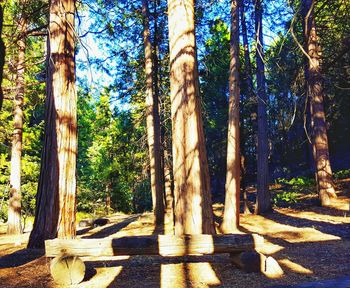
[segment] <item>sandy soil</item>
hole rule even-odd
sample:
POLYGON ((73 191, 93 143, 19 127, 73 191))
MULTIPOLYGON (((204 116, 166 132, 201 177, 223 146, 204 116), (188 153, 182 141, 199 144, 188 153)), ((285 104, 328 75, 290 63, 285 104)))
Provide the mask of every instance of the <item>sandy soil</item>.
MULTIPOLYGON (((241 224, 243 231, 258 233, 265 237, 266 243, 259 251, 265 254, 273 256, 279 263, 285 273, 281 278, 272 279, 257 273, 245 273, 232 266, 228 255, 200 256, 167 258, 155 256, 145 256, 98 258, 87 257, 83 259, 87 267, 86 277, 82 283, 73 287, 179 287, 267 287, 271 286, 293 284, 350 275, 350 219, 349 215, 350 179, 337 182, 338 190, 338 198, 333 207, 325 208, 317 207, 313 198, 308 196, 302 201, 288 208, 277 208, 271 213, 264 216, 252 215, 242 215, 241 224)), ((29 234, 27 233, 15 239, 1 233, 0 238, 0 287, 58 287, 51 278, 49 271, 50 260, 44 257, 42 251, 25 249, 29 234)), ((164 229, 155 229, 152 223, 152 216, 149 212, 141 215, 128 215, 116 214, 110 217, 111 223, 101 227, 81 229, 78 233, 78 237, 86 238, 118 237, 130 235, 146 235, 171 232, 171 219, 167 220, 164 229)), ((216 219, 220 222, 222 204, 214 204, 216 219)))

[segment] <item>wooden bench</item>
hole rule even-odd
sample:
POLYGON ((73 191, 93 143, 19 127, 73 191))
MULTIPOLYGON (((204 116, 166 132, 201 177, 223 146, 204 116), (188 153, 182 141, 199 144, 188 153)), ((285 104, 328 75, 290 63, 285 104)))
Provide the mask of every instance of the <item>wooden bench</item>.
MULTIPOLYGON (((55 257, 51 263, 50 267, 52 276, 57 283, 64 284, 77 284, 83 280, 85 272, 85 263, 78 257, 91 256, 97 257, 105 256, 158 255, 168 257, 191 255, 207 255, 219 253, 229 253, 234 263, 239 267, 248 271, 253 269, 245 269, 246 264, 244 264, 245 258, 241 252, 248 252, 248 258, 256 254, 255 259, 259 258, 258 263, 260 260, 260 254, 253 252, 256 248, 262 245, 264 241, 263 237, 255 234, 236 234, 214 235, 184 235, 180 236, 172 235, 161 235, 135 236, 116 238, 90 239, 60 239, 46 240, 45 245, 46 257, 55 257)), ((252 260, 247 261, 252 263, 252 260)))

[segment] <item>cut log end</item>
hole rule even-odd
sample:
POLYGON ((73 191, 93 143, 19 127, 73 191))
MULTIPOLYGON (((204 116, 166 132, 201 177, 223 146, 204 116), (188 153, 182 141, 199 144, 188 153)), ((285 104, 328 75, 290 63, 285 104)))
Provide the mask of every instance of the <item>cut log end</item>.
POLYGON ((52 260, 50 266, 50 271, 53 278, 56 283, 62 285, 72 285, 79 284, 84 279, 85 273, 85 265, 83 261, 79 257, 75 256, 71 256, 63 255, 64 256, 57 257, 52 260))
POLYGON ((232 263, 237 267, 247 272, 259 272, 270 278, 278 278, 282 277, 284 273, 282 269, 276 260, 272 256, 267 257, 264 255, 255 251, 250 251, 246 252, 236 253, 231 253, 230 256, 232 263))

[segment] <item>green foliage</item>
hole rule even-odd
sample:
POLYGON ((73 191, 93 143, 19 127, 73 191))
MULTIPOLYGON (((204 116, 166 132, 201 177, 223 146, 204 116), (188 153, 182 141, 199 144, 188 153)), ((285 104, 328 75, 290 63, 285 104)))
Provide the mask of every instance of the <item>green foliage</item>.
POLYGON ((315 180, 312 178, 304 177, 303 176, 299 177, 291 178, 292 179, 288 180, 284 178, 280 178, 276 179, 276 183, 290 185, 294 187, 300 187, 298 188, 307 187, 305 188, 316 185, 315 180))
POLYGON ((334 179, 343 179, 350 178, 350 169, 345 169, 347 170, 341 170, 334 173, 334 179))
POLYGON ((298 202, 299 193, 296 192, 284 191, 276 194, 273 198, 273 203, 277 206, 283 206, 287 204, 294 204, 298 202))

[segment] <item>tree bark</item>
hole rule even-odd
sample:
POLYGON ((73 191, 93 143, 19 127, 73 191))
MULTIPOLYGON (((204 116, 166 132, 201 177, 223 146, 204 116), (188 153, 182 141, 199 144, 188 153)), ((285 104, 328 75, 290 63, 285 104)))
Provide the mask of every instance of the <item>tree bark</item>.
MULTIPOLYGON (((21 169, 22 147, 23 123, 23 109, 25 86, 25 61, 26 37, 20 37, 17 42, 18 48, 16 88, 16 95, 14 99, 14 129, 12 141, 11 158, 10 187, 10 195, 8 211, 8 222, 7 234, 22 234, 21 217, 21 169)), ((18 25, 18 30, 21 35, 25 35, 27 27, 27 21, 25 16, 22 16, 18 25)))
POLYGON ((0 5, 0 110, 2 109, 2 105, 4 97, 2 87, 3 73, 3 69, 5 62, 5 47, 4 43, 2 39, 2 35, 3 21, 4 11, 2 5, 0 5))
POLYGON ((244 7, 244 2, 243 0, 239 0, 240 20, 242 32, 243 45, 244 51, 244 55, 246 70, 246 74, 247 78, 246 80, 248 88, 248 96, 250 100, 254 97, 254 89, 252 76, 252 72, 250 56, 249 45, 247 31, 245 16, 244 7))
POLYGON ((310 102, 311 128, 313 155, 315 163, 317 187, 320 201, 322 206, 327 206, 331 204, 333 198, 337 197, 335 192, 329 156, 327 128, 324 110, 324 93, 322 85, 322 79, 320 63, 320 47, 316 29, 314 14, 314 6, 315 2, 312 0, 303 0, 304 34, 306 47, 306 51, 308 55, 308 63, 305 75, 307 83, 307 97, 309 97, 310 102))
POLYGON ((267 104, 268 100, 265 87, 264 60, 263 41, 262 10, 261 0, 256 0, 255 5, 255 26, 257 46, 256 56, 257 68, 257 85, 258 107, 258 135, 257 158, 257 198, 256 202, 255 213, 259 214, 267 212, 272 209, 270 197, 271 198, 268 185, 268 180, 269 176, 268 171, 268 133, 267 110, 267 104))
POLYGON ((152 46, 150 38, 149 21, 149 9, 147 0, 142 0, 142 10, 144 22, 144 29, 143 34, 145 54, 146 93, 146 112, 147 132, 147 136, 149 149, 150 167, 151 181, 152 201, 155 220, 156 225, 161 225, 164 221, 164 205, 163 180, 161 168, 160 133, 160 123, 158 99, 158 95, 156 95, 154 87, 154 75, 152 59, 153 58, 152 51, 152 46))
POLYGON ((256 234, 238 234, 214 235, 201 234, 197 235, 156 235, 132 236, 116 238, 90 239, 63 240, 59 239, 49 240, 45 241, 45 247, 46 257, 56 257, 63 254, 82 257, 87 256, 147 255, 176 256, 222 253, 232 253, 249 250, 261 247, 264 243, 264 238, 256 234))
POLYGON ((77 142, 77 117, 76 112, 77 99, 75 85, 75 45, 74 26, 75 0, 52 0, 50 6, 50 15, 48 47, 47 78, 47 95, 45 111, 45 132, 40 174, 36 202, 36 210, 34 226, 30 237, 28 247, 44 247, 44 240, 53 238, 70 239, 74 238, 76 233, 75 217, 76 209, 76 164, 77 142))
MULTIPOLYGON (((247 102, 251 102, 254 98, 254 88, 252 76, 252 72, 250 56, 249 45, 247 31, 245 16, 244 5, 244 0, 239 0, 240 21, 242 34, 244 53, 245 64, 246 76, 246 82, 248 89, 248 97, 247 102)), ((247 152, 243 143, 241 149, 241 186, 243 191, 244 210, 244 214, 251 214, 248 204, 246 185, 247 184, 246 167, 245 163, 247 158, 247 152)), ((246 140, 244 122, 242 122, 241 127, 241 135, 240 133, 242 143, 246 140)))
MULTIPOLYGON (((21 36, 17 42, 18 50, 16 88, 16 95, 14 99, 14 129, 12 141, 11 158, 10 187, 10 195, 8 211, 8 222, 7 234, 22 234, 21 217, 21 169, 22 147, 23 123, 23 109, 25 86, 25 80, 24 76, 25 70, 25 60, 26 38, 21 36)), ((18 30, 21 35, 25 35, 27 27, 27 20, 23 15, 18 24, 18 30)))
POLYGON ((223 232, 228 233, 238 230, 239 224, 240 202, 240 157, 239 120, 239 102, 240 98, 239 75, 239 24, 238 5, 237 0, 231 0, 231 16, 230 61, 229 90, 228 144, 227 145, 227 166, 225 192, 225 202, 223 220, 221 228, 223 232))
POLYGON ((171 101, 172 129, 173 161, 174 185, 175 211, 175 234, 210 234, 215 233, 213 222, 208 166, 204 141, 204 136, 199 95, 199 86, 196 55, 195 26, 194 15, 194 0, 168 0, 170 55, 170 79, 171 101))

